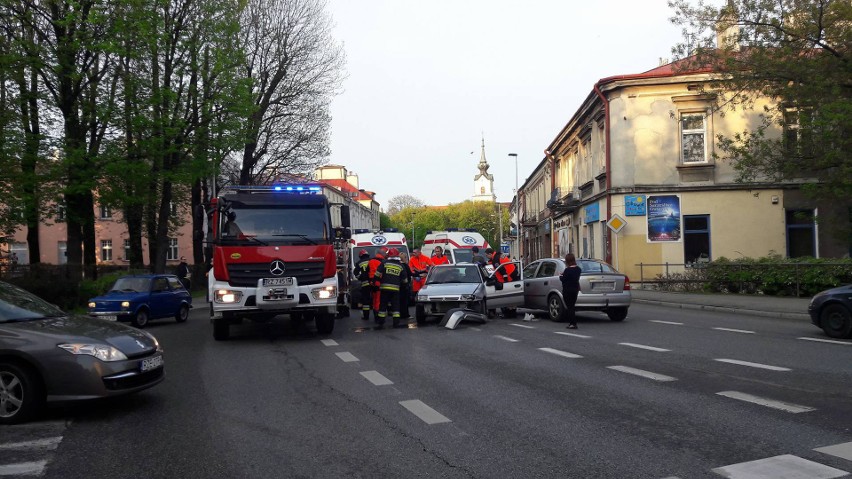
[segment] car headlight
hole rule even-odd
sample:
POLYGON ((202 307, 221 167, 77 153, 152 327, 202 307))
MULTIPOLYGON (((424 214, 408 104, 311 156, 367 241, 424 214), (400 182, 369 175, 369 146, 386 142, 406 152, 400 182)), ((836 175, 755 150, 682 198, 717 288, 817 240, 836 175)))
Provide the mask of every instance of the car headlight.
POLYGON ((220 289, 215 291, 214 297, 214 301, 218 303, 235 303, 239 302, 242 296, 242 292, 238 291, 233 291, 225 289, 220 289))
POLYGON ((477 299, 476 295, 472 294, 463 294, 459 297, 463 300, 470 301, 474 301, 477 299))
POLYGON ((121 307, 124 308, 129 308, 130 306, 130 302, 128 301, 124 301, 121 303, 121 307))
POLYGON ((325 287, 312 289, 312 293, 313 297, 318 300, 324 299, 328 299, 333 298, 337 296, 337 288, 334 286, 327 286, 325 287))
POLYGON ((96 307, 96 303, 94 302, 89 302, 87 307, 91 309, 96 307))
POLYGON ((126 355, 114 347, 105 345, 97 345, 81 343, 69 343, 67 344, 59 344, 58 347, 76 355, 89 355, 106 362, 127 360, 128 359, 126 355))

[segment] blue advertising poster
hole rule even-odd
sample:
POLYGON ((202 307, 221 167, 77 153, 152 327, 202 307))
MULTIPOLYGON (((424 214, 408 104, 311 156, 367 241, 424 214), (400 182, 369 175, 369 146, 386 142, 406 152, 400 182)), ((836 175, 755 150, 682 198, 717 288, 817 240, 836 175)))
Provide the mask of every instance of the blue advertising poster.
POLYGON ((626 216, 646 216, 646 195, 625 195, 625 212, 626 216))
POLYGON ((680 200, 679 196, 673 195, 665 196, 648 196, 647 201, 648 242, 679 242, 681 239, 681 221, 680 200))
POLYGON ((599 222, 600 218, 599 203, 593 203, 593 204, 586 206, 584 210, 585 219, 585 223, 599 222))

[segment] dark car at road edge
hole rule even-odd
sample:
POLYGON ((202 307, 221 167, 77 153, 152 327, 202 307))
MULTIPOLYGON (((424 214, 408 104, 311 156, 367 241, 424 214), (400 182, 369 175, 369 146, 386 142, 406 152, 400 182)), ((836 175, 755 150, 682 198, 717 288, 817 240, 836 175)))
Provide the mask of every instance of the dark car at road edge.
POLYGON ((852 284, 823 291, 815 295, 810 301, 808 310, 812 323, 823 330, 829 336, 835 338, 852 338, 852 284))

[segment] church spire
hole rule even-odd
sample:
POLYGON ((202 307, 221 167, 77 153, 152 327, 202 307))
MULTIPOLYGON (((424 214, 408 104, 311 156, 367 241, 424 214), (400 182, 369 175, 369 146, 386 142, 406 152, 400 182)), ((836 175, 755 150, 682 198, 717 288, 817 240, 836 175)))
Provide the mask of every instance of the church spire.
POLYGON ((481 151, 480 160, 478 164, 479 174, 474 177, 474 186, 475 190, 473 199, 476 201, 490 201, 492 202, 496 200, 493 189, 493 175, 489 174, 488 170, 490 166, 487 162, 485 152, 484 134, 481 141, 481 151))
POLYGON ((486 158, 485 153, 484 134, 482 138, 481 149, 481 155, 480 160, 478 165, 481 175, 487 176, 487 171, 489 168, 486 158))

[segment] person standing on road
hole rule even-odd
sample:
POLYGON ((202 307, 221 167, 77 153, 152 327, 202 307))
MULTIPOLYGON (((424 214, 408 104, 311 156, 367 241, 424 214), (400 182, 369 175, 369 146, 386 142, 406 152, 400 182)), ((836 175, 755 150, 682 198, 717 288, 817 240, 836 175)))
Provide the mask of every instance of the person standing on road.
POLYGON ((401 252, 399 256, 401 264, 406 271, 406 274, 409 279, 409 281, 401 285, 400 292, 400 319, 410 319, 409 305, 413 304, 412 289, 412 284, 411 280, 412 276, 412 271, 409 265, 410 261, 407 253, 401 252))
POLYGON ((380 308, 380 304, 381 296, 379 290, 379 286, 375 275, 378 269, 386 260, 388 253, 388 248, 384 246, 381 246, 373 258, 369 262, 369 278, 371 285, 372 296, 371 303, 374 315, 374 318, 378 319, 378 312, 380 308))
POLYGON ((383 327, 389 311, 392 317, 392 323, 393 327, 398 327, 400 320, 400 293, 403 285, 409 281, 407 274, 407 270, 401 265, 398 248, 391 248, 388 252, 387 260, 382 263, 378 268, 375 274, 375 280, 378 285, 381 296, 377 322, 379 328, 383 327))
POLYGON ((434 249, 432 258, 431 259, 433 265, 449 264, 449 258, 444 255, 443 248, 440 246, 436 246, 434 249))
POLYGON ((412 280, 411 284, 412 294, 416 295, 419 290, 423 287, 428 272, 432 265, 431 260, 426 255, 422 254, 420 247, 415 247, 412 251, 412 255, 409 264, 410 269, 412 273, 412 280))
POLYGON ((190 283, 188 278, 189 270, 187 262, 185 257, 181 256, 180 261, 176 268, 175 274, 179 280, 183 285, 185 289, 190 290, 190 283))
POLYGON ((481 254, 478 246, 474 246, 471 248, 472 254, 472 262, 484 268, 487 262, 487 261, 484 255, 481 254))
POLYGON ((572 252, 565 255, 565 262, 567 266, 560 276, 564 303, 564 309, 561 320, 569 322, 567 329, 577 329, 575 306, 580 288, 579 280, 582 272, 577 264, 575 256, 572 252))
POLYGON ((370 257, 366 248, 359 251, 359 261, 356 265, 356 277, 359 282, 358 299, 358 306, 361 310, 363 320, 368 320, 372 302, 371 295, 372 292, 370 282, 370 257))

